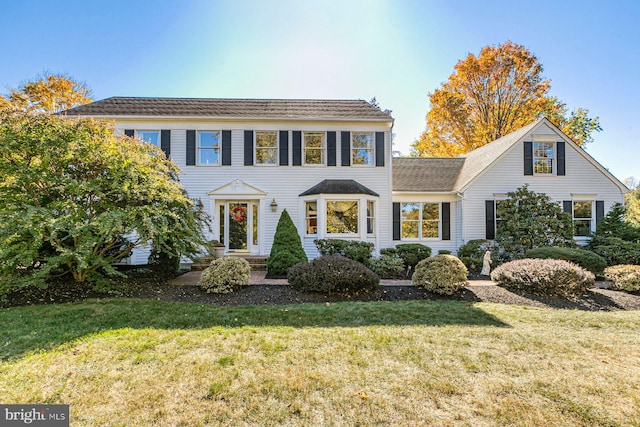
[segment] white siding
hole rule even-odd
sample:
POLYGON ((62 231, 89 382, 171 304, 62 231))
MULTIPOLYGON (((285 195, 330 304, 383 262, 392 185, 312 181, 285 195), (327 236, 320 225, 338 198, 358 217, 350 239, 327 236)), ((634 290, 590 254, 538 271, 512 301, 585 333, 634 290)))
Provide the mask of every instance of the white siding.
POLYGON ((623 194, 619 186, 581 153, 581 149, 570 142, 565 142, 566 158, 566 176, 525 176, 523 162, 524 153, 523 141, 532 139, 550 137, 555 141, 563 141, 562 137, 546 126, 542 126, 531 135, 527 135, 515 144, 496 162, 469 186, 464 193, 464 241, 485 238, 485 200, 494 200, 496 194, 506 194, 528 183, 531 191, 547 194, 551 199, 560 203, 564 200, 580 199, 579 194, 592 196, 594 200, 604 200, 605 215, 614 203, 623 202, 623 194))

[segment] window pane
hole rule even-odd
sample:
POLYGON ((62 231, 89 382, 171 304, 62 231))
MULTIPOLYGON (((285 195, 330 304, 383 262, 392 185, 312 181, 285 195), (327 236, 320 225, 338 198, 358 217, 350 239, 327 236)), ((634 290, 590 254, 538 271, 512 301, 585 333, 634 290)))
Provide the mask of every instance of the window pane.
POLYGON ((591 220, 575 220, 574 223, 574 235, 577 236, 587 236, 590 234, 591 230, 591 220))
POLYGON ((257 246, 258 242, 258 207, 255 203, 252 208, 253 218, 253 240, 252 244, 257 246))
POLYGON ((260 147, 264 148, 268 147, 271 148, 275 148, 277 145, 277 135, 275 131, 271 132, 262 131, 258 131, 256 134, 256 147, 260 147))
POLYGON ((573 201, 573 214, 574 218, 592 218, 592 201, 573 201))
POLYGON ((352 133, 352 147, 355 149, 359 148, 372 149, 373 147, 373 133, 352 133))
POLYGON ((305 148, 324 148, 324 133, 318 132, 308 132, 304 134, 305 140, 305 148))
POLYGON ((439 222, 437 221, 423 221, 422 224, 422 237, 425 238, 438 238, 439 236, 439 222))
POLYGON ((218 163, 219 155, 218 150, 210 149, 199 149, 199 163, 203 165, 217 165, 218 163))
POLYGON ((256 164, 277 164, 277 149, 269 148, 256 148, 256 164))
POLYGON ((142 139, 147 143, 153 145, 160 146, 159 136, 159 132, 155 131, 144 131, 138 133, 138 136, 142 139))
POLYGON ((438 220, 439 218, 439 204, 437 203, 425 203, 423 206, 423 220, 438 220))
POLYGON ((352 164, 357 165, 372 165, 374 156, 373 150, 355 149, 351 152, 353 153, 352 160, 352 164))
POLYGON ((549 174, 553 173, 553 152, 554 142, 534 142, 533 158, 534 164, 534 172, 537 174, 549 174))
POLYGON ((419 236, 418 232, 419 226, 418 228, 419 222, 417 221, 402 221, 402 239, 417 239, 419 236))
POLYGON ((374 152, 373 137, 373 133, 352 133, 352 164, 357 165, 373 165, 374 152))
POLYGON ((402 203, 402 220, 419 220, 419 203, 402 203))
POLYGON ((373 201, 367 201, 367 233, 369 234, 373 234, 374 232, 374 218, 375 206, 373 201))
POLYGON ((314 149, 309 149, 305 150, 305 163, 308 164, 323 164, 323 152, 322 150, 314 149))
POLYGON ((218 132, 199 132, 199 147, 204 148, 211 148, 215 147, 219 145, 219 139, 218 132))
POLYGON ((327 201, 327 233, 335 233, 339 234, 358 233, 358 201, 327 201))
POLYGON ((324 164, 325 134, 322 132, 305 132, 304 137, 304 160, 305 164, 324 164))
POLYGON ((306 229, 306 234, 317 234, 317 201, 312 201, 310 202, 306 202, 305 205, 306 229))

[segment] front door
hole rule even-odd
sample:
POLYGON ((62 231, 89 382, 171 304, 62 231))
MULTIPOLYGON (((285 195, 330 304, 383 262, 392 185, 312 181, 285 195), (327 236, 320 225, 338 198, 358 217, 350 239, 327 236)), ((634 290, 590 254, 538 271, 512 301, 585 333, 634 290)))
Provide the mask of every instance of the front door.
POLYGON ((258 201, 227 201, 220 204, 220 216, 221 220, 219 234, 223 243, 226 245, 227 251, 232 252, 246 252, 253 253, 257 251, 258 247, 258 201))

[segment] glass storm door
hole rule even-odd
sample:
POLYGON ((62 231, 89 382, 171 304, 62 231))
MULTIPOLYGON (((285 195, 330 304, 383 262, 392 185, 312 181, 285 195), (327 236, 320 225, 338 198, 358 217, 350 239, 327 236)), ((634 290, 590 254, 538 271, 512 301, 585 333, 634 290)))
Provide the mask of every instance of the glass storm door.
POLYGON ((223 220, 220 225, 220 235, 228 250, 232 252, 248 252, 253 253, 258 251, 258 201, 230 201, 220 205, 220 215, 223 220))

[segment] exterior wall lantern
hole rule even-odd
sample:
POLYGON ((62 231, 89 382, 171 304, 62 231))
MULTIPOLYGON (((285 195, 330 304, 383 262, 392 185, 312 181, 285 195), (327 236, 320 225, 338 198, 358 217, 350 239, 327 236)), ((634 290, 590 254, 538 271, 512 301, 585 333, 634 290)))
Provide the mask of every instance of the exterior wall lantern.
POLYGON ((270 205, 272 212, 276 212, 277 210, 278 205, 275 199, 274 197, 270 205))

